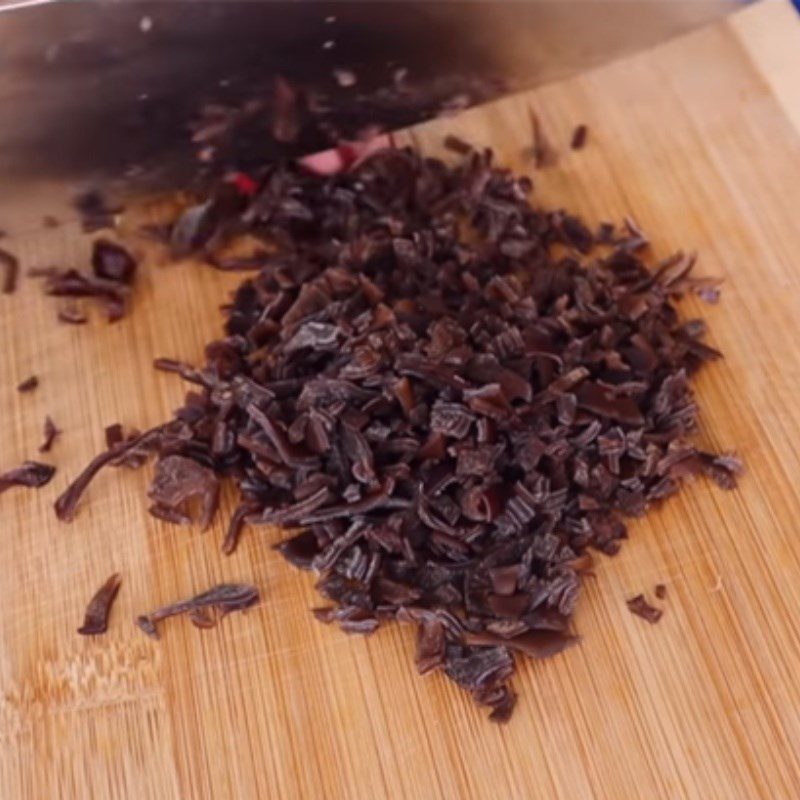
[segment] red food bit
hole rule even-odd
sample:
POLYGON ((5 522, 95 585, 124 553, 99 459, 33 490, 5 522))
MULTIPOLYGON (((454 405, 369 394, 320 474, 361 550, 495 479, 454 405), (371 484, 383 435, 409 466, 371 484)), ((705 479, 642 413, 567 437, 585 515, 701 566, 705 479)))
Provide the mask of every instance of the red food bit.
POLYGON ((240 194, 250 197, 254 196, 258 189, 258 183, 249 175, 243 172, 234 172, 227 178, 236 188, 240 194))

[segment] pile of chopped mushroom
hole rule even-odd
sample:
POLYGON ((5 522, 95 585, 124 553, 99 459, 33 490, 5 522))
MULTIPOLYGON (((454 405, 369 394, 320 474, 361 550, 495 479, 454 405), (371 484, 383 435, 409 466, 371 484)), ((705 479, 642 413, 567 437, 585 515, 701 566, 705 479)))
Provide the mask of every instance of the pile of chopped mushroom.
MULTIPOLYGON (((146 433, 109 437, 109 446, 57 502, 58 517, 70 520, 89 480, 104 464, 137 466, 150 452, 157 456, 151 511, 160 518, 186 524, 199 500, 201 525, 208 526, 217 508, 220 478, 235 481, 240 495, 223 547, 230 554, 247 524, 291 529, 277 548, 291 564, 317 573, 319 593, 330 603, 315 615, 349 632, 370 633, 393 619, 418 626, 416 665, 421 673, 440 670, 504 722, 514 709, 512 654, 548 657, 577 642, 570 625, 592 549, 613 555, 626 535, 623 517, 637 516, 677 491, 681 480, 702 473, 729 489, 740 466, 736 458, 701 452, 688 441, 698 411, 689 384, 690 373, 720 353, 702 342, 704 322, 679 319, 673 301, 691 290, 715 300, 714 283, 691 277, 692 257, 678 254, 650 268, 642 260, 648 241, 631 221, 621 233, 608 224, 595 233, 574 216, 532 206, 530 181, 493 166, 491 154, 467 151, 455 167, 401 148, 373 153, 341 175, 319 176, 297 166, 267 168, 241 203, 227 203, 228 216, 204 205, 205 242, 224 240, 227 231, 246 231, 272 248, 255 274, 241 284, 226 310, 225 337, 208 345, 202 368, 162 358, 158 364, 194 384, 176 418, 146 433)), ((183 219, 182 239, 199 243, 183 219)))

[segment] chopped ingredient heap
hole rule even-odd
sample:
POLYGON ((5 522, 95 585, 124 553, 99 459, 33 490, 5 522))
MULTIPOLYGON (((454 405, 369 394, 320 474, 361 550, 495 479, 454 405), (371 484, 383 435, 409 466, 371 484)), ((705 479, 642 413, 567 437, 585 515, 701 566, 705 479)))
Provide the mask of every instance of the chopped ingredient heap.
MULTIPOLYGON (((195 385, 173 420, 144 434, 109 435, 109 446, 56 502, 58 517, 71 520, 87 483, 104 464, 136 466, 150 452, 158 456, 151 511, 164 520, 190 522, 193 500, 206 526, 217 508, 220 477, 232 478, 241 494, 223 548, 230 554, 247 524, 297 529, 277 547, 289 563, 318 573, 318 589, 330 604, 315 615, 350 632, 370 633, 393 619, 418 626, 416 665, 421 673, 440 670, 504 722, 516 699, 508 684, 515 654, 549 658, 577 641, 569 626, 592 549, 613 555, 627 533, 622 517, 637 516, 677 491, 680 481, 703 473, 730 489, 741 466, 737 458, 701 452, 688 441, 697 413, 688 375, 720 353, 702 342, 704 322, 678 319, 673 302, 688 290, 709 293, 714 283, 690 277, 694 259, 679 253, 648 270, 640 254, 648 242, 632 220, 621 233, 606 223, 596 234, 573 215, 532 207, 529 180, 493 166, 491 153, 467 150, 455 168, 408 150, 388 149, 368 156, 344 173, 322 178, 296 167, 272 166, 259 177, 257 190, 233 210, 230 229, 260 237, 271 250, 259 272, 241 284, 227 310, 225 337, 208 345, 202 369, 164 358, 157 364, 195 385)), ((155 621, 169 614, 231 604, 215 595, 156 611, 139 622, 152 635, 155 621)), ((223 240, 226 221, 216 214, 215 234, 201 241, 223 240)))

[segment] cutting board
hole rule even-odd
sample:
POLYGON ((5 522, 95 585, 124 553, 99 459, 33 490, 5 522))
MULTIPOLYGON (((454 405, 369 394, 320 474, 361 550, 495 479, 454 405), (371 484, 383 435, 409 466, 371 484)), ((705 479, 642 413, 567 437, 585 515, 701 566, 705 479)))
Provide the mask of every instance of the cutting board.
MULTIPOLYGON (((548 661, 521 663, 514 684, 521 698, 511 723, 493 726, 469 698, 440 676, 414 674, 412 631, 395 625, 363 639, 317 623, 306 610, 317 603, 311 575, 290 569, 272 549, 280 531, 248 531, 234 556, 221 556, 225 512, 207 533, 161 524, 145 512, 149 471, 112 470, 96 479, 72 526, 56 522, 51 504, 73 475, 103 446, 103 427, 115 421, 142 428, 166 419, 185 391, 178 380, 150 369, 156 355, 200 360, 203 345, 221 330, 217 309, 238 279, 189 262, 174 264, 139 241, 132 246, 147 255, 129 317, 111 326, 98 316, 82 328, 55 324, 55 304, 28 278, 15 296, 0 296, 0 414, 3 468, 35 456, 45 413, 64 430, 51 455, 59 470, 51 484, 39 491, 15 490, 0 497, 0 798, 525 798, 787 798, 800 796, 800 448, 800 350, 795 333, 800 311, 800 20, 783 2, 750 7, 724 22, 608 67, 405 132, 401 137, 434 154, 448 131, 497 150, 498 161, 532 173, 541 204, 578 210, 593 222, 631 215, 651 234, 654 259, 680 248, 698 250, 700 274, 724 276, 723 301, 712 307, 688 298, 682 313, 704 316, 726 359, 705 369, 696 381, 704 446, 739 450, 748 468, 739 490, 727 493, 700 481, 635 525, 620 555, 600 562, 582 597, 575 624, 583 644, 548 661), (261 606, 201 632, 182 619, 166 622, 161 642, 149 641, 132 623, 133 616, 226 580, 254 581, 264 593, 261 606), (107 636, 88 639, 75 634, 90 594, 115 570, 124 578, 107 636), (667 585, 663 620, 652 626, 627 612, 624 600, 659 583, 667 585), (555 166, 535 171, 529 159, 532 109, 559 157, 555 166), (579 122, 590 126, 585 150, 569 151, 570 135, 579 122), (13 386, 33 372, 41 378, 34 394, 17 394, 13 386)), ((8 242, 26 265, 85 265, 89 241, 72 221, 58 228, 21 231, 8 242)), ((138 204, 123 220, 126 228, 169 211, 168 202, 138 204)))

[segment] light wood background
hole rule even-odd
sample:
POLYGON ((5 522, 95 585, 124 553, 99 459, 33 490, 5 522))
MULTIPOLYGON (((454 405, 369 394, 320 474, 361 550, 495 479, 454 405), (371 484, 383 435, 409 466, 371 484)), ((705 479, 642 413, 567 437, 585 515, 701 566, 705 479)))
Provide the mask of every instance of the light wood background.
MULTIPOLYGON (((51 485, 38 491, 16 490, 0 497, 0 793, 3 798, 537 798, 792 798, 800 796, 800 405, 800 262, 800 21, 783 2, 754 6, 718 25, 583 76, 419 128, 407 136, 434 152, 448 130, 497 149, 499 161, 530 170, 523 153, 530 142, 529 108, 534 108, 560 156, 557 166, 534 176, 542 203, 577 209, 594 221, 631 212, 653 238, 656 257, 679 247, 700 250, 700 273, 725 276, 723 302, 712 308, 688 299, 683 312, 704 315, 725 358, 697 378, 704 442, 715 449, 738 448, 749 469, 737 492, 725 493, 700 481, 633 527, 620 556, 602 560, 581 601, 576 624, 584 643, 547 662, 521 664, 514 684, 521 698, 511 724, 499 728, 441 676, 417 677, 412 666, 412 631, 392 626, 365 640, 319 624, 305 610, 317 602, 309 575, 293 571, 270 548, 279 532, 248 531, 234 557, 220 556, 224 515, 208 533, 162 525, 145 514, 148 471, 108 471, 93 484, 73 525, 56 523, 51 503, 78 469, 103 445, 103 426, 115 421, 142 427, 161 421, 180 401, 184 388, 176 379, 150 370, 153 356, 200 359, 203 344, 219 332, 217 309, 236 279, 190 263, 171 265, 154 254, 139 278, 132 315, 114 326, 98 318, 83 328, 56 325, 54 304, 28 279, 15 297, 0 296, 0 467, 35 456, 45 413, 64 430, 51 455, 59 470, 51 485), (131 623, 135 615, 223 580, 255 581, 262 589, 265 603, 245 615, 232 615, 214 630, 200 632, 183 619, 166 622, 161 642, 148 641, 131 623), (88 597, 113 570, 123 573, 122 587, 107 636, 89 640, 76 635, 88 597), (665 617, 653 627, 626 611, 625 598, 666 583, 665 617), (566 146, 578 122, 591 128, 586 150, 573 154, 566 146), (35 394, 18 395, 13 386, 34 371, 42 382, 35 394)), ((88 241, 73 225, 21 233, 6 245, 30 265, 85 263, 88 241)))

